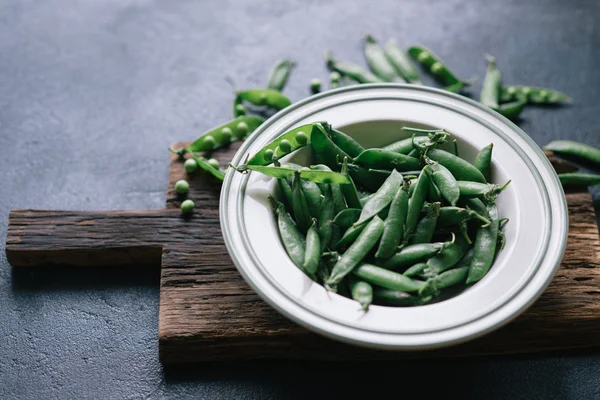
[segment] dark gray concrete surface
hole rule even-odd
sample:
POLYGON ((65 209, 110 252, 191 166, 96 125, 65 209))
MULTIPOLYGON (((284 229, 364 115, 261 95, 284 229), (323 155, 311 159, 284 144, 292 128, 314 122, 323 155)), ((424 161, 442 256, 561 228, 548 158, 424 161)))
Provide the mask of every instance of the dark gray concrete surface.
POLYGON ((410 386, 424 396, 460 393, 465 398, 600 399, 600 352, 507 358, 387 363, 234 363, 163 369, 157 358, 158 271, 41 271, 17 273, 5 262, 4 245, 9 208, 25 207, 80 210, 160 208, 163 204, 168 165, 167 147, 172 141, 192 139, 202 131, 231 117, 231 89, 224 79, 228 75, 241 87, 261 86, 273 61, 290 56, 299 63, 285 92, 295 101, 308 94, 308 82, 312 77, 328 78, 322 57, 325 48, 333 49, 337 57, 362 63, 361 36, 369 31, 379 38, 397 37, 401 44, 423 43, 435 50, 461 77, 484 76, 483 52, 496 55, 506 83, 544 85, 569 92, 576 103, 561 109, 528 108, 519 125, 541 145, 555 138, 573 138, 600 147, 598 92, 600 85, 600 3, 593 1, 471 1, 467 0, 339 1, 192 1, 106 0, 102 1, 4 0, 0 2, 0 399, 249 399, 337 397, 390 390, 402 397, 410 386))

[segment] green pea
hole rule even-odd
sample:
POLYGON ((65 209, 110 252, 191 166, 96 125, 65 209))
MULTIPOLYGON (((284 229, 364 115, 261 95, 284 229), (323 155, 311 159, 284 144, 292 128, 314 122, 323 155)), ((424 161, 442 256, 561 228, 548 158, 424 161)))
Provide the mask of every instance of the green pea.
POLYGON ((274 151, 271 149, 266 149, 264 153, 264 157, 266 161, 271 161, 273 159, 274 151))
POLYGON ((308 138, 307 134, 301 131, 297 133, 296 134, 296 142, 297 140, 298 144, 303 145, 307 143, 308 142, 308 138))
POLYGON ((213 149, 215 145, 215 141, 213 137, 211 136, 206 136, 204 140, 204 144, 205 144, 207 150, 209 150, 213 149))
POLYGON ((282 153, 286 154, 290 152, 292 148, 290 143, 289 141, 284 139, 279 144, 279 149, 282 153))
POLYGON ((219 169, 220 167, 219 161, 214 158, 212 158, 207 161, 207 162, 209 165, 216 169, 219 169))
POLYGON ((546 90, 541 90, 538 94, 540 98, 540 99, 545 100, 549 97, 550 93, 546 90))
POLYGON ((248 126, 245 122, 241 122, 237 124, 236 129, 236 133, 238 137, 243 137, 247 134, 249 130, 248 126))
POLYGON ((340 87, 340 86, 339 82, 331 82, 331 85, 330 85, 332 89, 335 89, 340 87))
POLYGON ((331 83, 339 83, 341 79, 341 76, 339 72, 335 71, 334 71, 329 74, 329 79, 331 83))
POLYGON ((232 130, 229 127, 225 127, 221 130, 221 134, 225 142, 226 141, 231 141, 233 134, 232 130))
POLYGON ((183 180, 180 180, 176 182, 174 187, 177 194, 183 194, 187 193, 189 189, 189 185, 187 181, 183 180))
POLYGON ((417 56, 417 60, 421 63, 424 63, 429 59, 430 55, 428 52, 422 52, 417 56))
POLYGON ((315 78, 310 81, 310 88, 312 93, 317 93, 320 91, 321 87, 321 82, 320 80, 315 78))
POLYGON ((181 211, 184 215, 185 214, 191 213, 195 205, 193 201, 188 199, 188 200, 183 201, 181 205, 181 211))
POLYGON ((237 104, 235 107, 235 111, 237 116, 245 115, 247 111, 246 107, 242 104, 237 104))
POLYGON ((441 63, 437 62, 435 62, 435 63, 431 65, 430 70, 432 74, 436 75, 440 73, 443 69, 443 65, 441 63))
POLYGON ((184 164, 185 171, 188 173, 192 173, 195 172, 198 166, 195 160, 193 159, 187 159, 184 164))

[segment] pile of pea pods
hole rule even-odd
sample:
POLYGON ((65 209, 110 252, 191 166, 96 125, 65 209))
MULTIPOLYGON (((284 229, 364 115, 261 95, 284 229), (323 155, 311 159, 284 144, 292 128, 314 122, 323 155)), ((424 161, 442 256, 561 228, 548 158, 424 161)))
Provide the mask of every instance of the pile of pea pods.
POLYGON ((309 277, 326 288, 358 301, 365 311, 372 304, 392 306, 417 306, 433 301, 449 289, 473 284, 483 278, 491 267, 497 253, 504 245, 503 227, 507 221, 499 216, 495 200, 510 182, 500 185, 489 182, 493 144, 487 146, 480 151, 472 164, 453 153, 440 149, 439 145, 447 141, 450 135, 445 130, 426 130, 404 127, 413 136, 381 148, 364 148, 351 137, 322 121, 298 127, 273 140, 235 170, 242 172, 255 171, 276 179, 276 193, 271 199, 282 243, 293 263, 309 277), (314 156, 314 165, 302 166, 291 163, 280 163, 279 159, 309 145, 314 156))

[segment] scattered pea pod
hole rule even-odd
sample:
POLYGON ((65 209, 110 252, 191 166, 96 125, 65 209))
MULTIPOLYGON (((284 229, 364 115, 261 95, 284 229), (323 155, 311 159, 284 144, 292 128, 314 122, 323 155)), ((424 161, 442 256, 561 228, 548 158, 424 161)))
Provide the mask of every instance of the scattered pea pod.
MULTIPOLYGON (((301 178, 315 183, 336 184, 340 184, 345 185, 350 183, 348 177, 336 172, 306 169, 304 168, 298 171, 301 178)), ((236 168, 239 172, 252 171, 256 171, 268 176, 276 178, 287 178, 294 174, 297 170, 292 168, 255 165, 243 165, 236 168)))
POLYGON ((409 138, 398 141, 386 146, 382 147, 383 150, 396 152, 402 154, 408 155, 413 149, 414 151, 413 143, 423 144, 429 140, 428 136, 415 136, 410 138, 409 138))
POLYGON ((291 100, 277 90, 267 89, 246 89, 248 90, 237 91, 236 96, 247 102, 257 106, 264 106, 276 110, 281 110, 291 105, 291 100))
POLYGON ((574 157, 581 160, 600 166, 600 150, 586 144, 569 140, 560 140, 556 141, 552 141, 544 147, 544 150, 552 151, 556 154, 574 157))
POLYGON ((443 84, 448 86, 460 84, 468 86, 470 82, 459 80, 447 67, 431 50, 421 46, 413 46, 408 49, 408 53, 437 79, 443 84))
POLYGON ((500 101, 503 103, 524 99, 528 104, 543 105, 553 105, 561 103, 572 103, 571 97, 561 92, 551 89, 539 87, 512 85, 502 86, 500 93, 500 101))
POLYGON ((179 149, 169 149, 170 151, 180 155, 190 152, 203 152, 212 151, 228 145, 232 142, 241 139, 240 135, 236 134, 241 131, 245 134, 253 131, 265 121, 264 118, 256 116, 242 116, 235 119, 210 130, 204 133, 198 138, 188 145, 179 149))
POLYGON ((485 105, 495 110, 499 108, 499 102, 501 82, 501 75, 494 57, 490 55, 486 55, 486 58, 488 65, 485 77, 483 81, 482 89, 480 95, 480 102, 485 105))
POLYGON ((343 76, 346 76, 360 83, 375 83, 382 82, 382 80, 374 74, 366 70, 355 64, 334 59, 332 52, 328 50, 325 54, 325 58, 329 69, 337 72, 343 76))
POLYGON ((498 107, 496 111, 502 115, 512 120, 517 118, 521 114, 524 109, 527 102, 523 100, 517 100, 512 102, 502 104, 498 107))
POLYGON ((398 74, 396 70, 389 61, 385 54, 383 49, 378 44, 374 37, 369 34, 367 34, 364 39, 364 51, 367 62, 371 70, 382 80, 390 82, 406 82, 406 80, 398 74))
POLYGON ((292 70, 295 64, 292 60, 283 59, 276 62, 268 76, 267 84, 267 88, 273 90, 281 92, 285 86, 292 70))
POLYGON ((388 61, 396 71, 398 75, 403 77, 407 82, 415 84, 421 84, 419 73, 409 58, 402 49, 400 49, 395 40, 391 39, 384 45, 384 54, 388 61))

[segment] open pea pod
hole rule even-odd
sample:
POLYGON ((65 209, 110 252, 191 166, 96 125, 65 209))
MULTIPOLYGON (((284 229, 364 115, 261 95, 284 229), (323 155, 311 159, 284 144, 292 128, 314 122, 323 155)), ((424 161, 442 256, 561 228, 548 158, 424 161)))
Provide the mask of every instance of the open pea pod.
POLYGON ((176 150, 170 149, 171 151, 180 155, 190 152, 199 152, 212 151, 228 145, 233 141, 240 140, 242 136, 252 132, 266 120, 257 116, 239 116, 231 121, 209 130, 201 135, 201 136, 185 147, 176 150))
POLYGON ((209 163, 208 163, 206 159, 202 158, 195 154, 196 153, 191 152, 191 154, 193 158, 198 166, 200 168, 209 173, 219 180, 223 181, 225 173, 221 170, 218 168, 216 168, 209 163))
MULTIPOLYGON (((334 184, 349 184, 350 180, 345 176, 339 173, 330 171, 305 169, 300 169, 300 178, 317 183, 334 184)), ((236 168, 239 172, 244 172, 248 170, 256 171, 271 177, 278 178, 286 178, 292 175, 297 170, 293 168, 252 165, 245 165, 240 167, 236 168)))
POLYGON ((443 84, 447 86, 448 90, 455 91, 470 85, 470 81, 464 81, 460 79, 445 65, 441 59, 430 50, 422 46, 413 46, 408 49, 408 53, 437 79, 443 84))
POLYGON ((280 158, 294 151, 307 145, 312 131, 315 124, 306 124, 293 129, 278 137, 266 145, 249 160, 247 161, 246 165, 268 165, 272 163, 274 159, 280 158))
POLYGON ((236 96, 247 102, 257 106, 265 106, 277 110, 281 110, 291 105, 290 99, 278 91, 270 89, 249 89, 236 92, 236 96))

